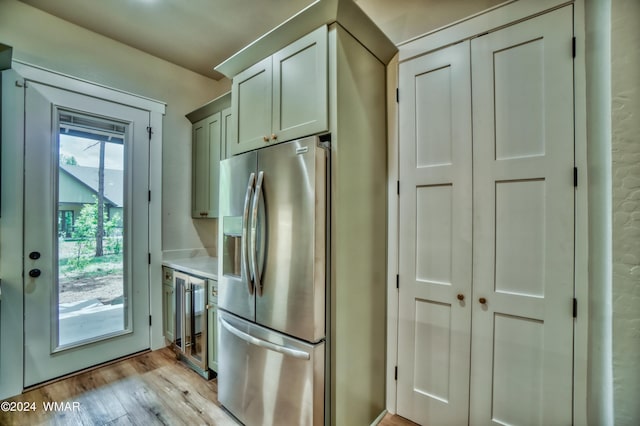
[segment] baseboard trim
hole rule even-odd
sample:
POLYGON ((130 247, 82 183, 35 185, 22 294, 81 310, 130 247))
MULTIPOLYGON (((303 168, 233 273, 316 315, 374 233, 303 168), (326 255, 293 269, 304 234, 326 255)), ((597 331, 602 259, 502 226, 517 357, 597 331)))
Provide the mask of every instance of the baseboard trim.
POLYGON ((371 426, 375 426, 379 424, 383 420, 387 413, 387 411, 385 408, 381 413, 371 424, 371 426))

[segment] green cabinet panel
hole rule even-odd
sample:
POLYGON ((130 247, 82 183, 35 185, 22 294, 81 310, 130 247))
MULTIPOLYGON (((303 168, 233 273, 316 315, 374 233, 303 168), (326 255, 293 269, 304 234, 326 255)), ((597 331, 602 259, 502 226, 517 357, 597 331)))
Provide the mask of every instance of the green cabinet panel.
POLYGON ((221 112, 221 121, 222 125, 221 138, 221 160, 225 159, 229 157, 228 150, 229 145, 232 141, 234 128, 232 118, 232 110, 230 107, 225 109, 221 112))
POLYGON ((218 188, 219 164, 221 157, 221 141, 222 131, 221 113, 218 112, 193 124, 192 129, 192 218, 205 218, 218 217, 218 188))
POLYGON ((271 58, 268 57, 244 71, 233 79, 232 88, 232 106, 237 125, 233 141, 229 149, 229 154, 233 155, 262 147, 268 142, 271 132, 272 84, 272 73, 271 58))
POLYGON ((295 139, 328 130, 328 78, 327 27, 323 26, 245 70, 234 77, 232 87, 232 110, 235 117, 235 134, 231 135, 228 154, 233 155, 259 148, 267 145, 295 139))
POLYGON ((173 276, 173 271, 171 268, 163 267, 163 294, 162 298, 163 308, 162 314, 163 324, 163 334, 166 340, 173 343, 175 339, 175 302, 173 276))
POLYGON ((274 54, 272 58, 273 74, 273 99, 272 134, 276 135, 278 141, 286 141, 328 130, 328 107, 327 96, 328 79, 327 26, 322 26, 274 54))

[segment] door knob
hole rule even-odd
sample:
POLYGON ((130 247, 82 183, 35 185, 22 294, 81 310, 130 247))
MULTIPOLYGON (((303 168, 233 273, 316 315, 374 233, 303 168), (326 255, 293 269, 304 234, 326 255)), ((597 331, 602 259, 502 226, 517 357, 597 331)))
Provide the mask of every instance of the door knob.
POLYGON ((41 274, 41 270, 37 269, 31 269, 29 272, 29 276, 35 278, 40 276, 41 274))
POLYGON ((272 134, 271 137, 272 140, 277 140, 277 136, 276 134, 272 134))
POLYGON ((29 258, 33 260, 35 260, 39 259, 41 255, 40 252, 34 251, 29 253, 29 258))
POLYGON ((267 136, 263 136, 263 140, 264 142, 268 142, 269 141, 269 137, 267 136))
POLYGON ((480 298, 479 299, 479 303, 482 304, 486 304, 487 302, 486 298, 482 297, 480 298))
POLYGON ((463 294, 459 294, 458 293, 457 298, 459 301, 463 301, 465 297, 463 294))

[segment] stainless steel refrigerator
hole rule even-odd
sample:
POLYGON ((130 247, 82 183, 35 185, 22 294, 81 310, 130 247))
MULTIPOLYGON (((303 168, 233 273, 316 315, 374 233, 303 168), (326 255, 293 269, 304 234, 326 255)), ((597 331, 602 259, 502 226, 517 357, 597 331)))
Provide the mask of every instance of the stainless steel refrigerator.
POLYGON ((325 309, 327 265, 327 223, 329 155, 318 137, 310 137, 242 154, 223 161, 220 170, 219 263, 219 313, 220 335, 219 345, 218 396, 220 403, 245 425, 324 425, 325 375, 325 309))

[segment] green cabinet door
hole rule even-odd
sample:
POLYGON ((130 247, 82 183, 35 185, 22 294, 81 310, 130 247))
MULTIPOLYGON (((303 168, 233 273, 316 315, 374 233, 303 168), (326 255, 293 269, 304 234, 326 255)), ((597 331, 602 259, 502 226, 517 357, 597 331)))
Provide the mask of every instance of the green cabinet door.
POLYGON ((322 26, 274 54, 272 58, 273 74, 273 99, 272 134, 281 142, 319 133, 328 130, 328 79, 327 26, 322 26))
POLYGON ((229 156, 259 148, 265 145, 270 140, 271 130, 272 84, 272 74, 271 57, 268 57, 234 77, 232 85, 232 111, 236 118, 236 126, 232 141, 228 149, 229 156))
POLYGON ((173 271, 171 268, 163 267, 163 294, 162 299, 163 307, 162 311, 163 329, 163 334, 166 340, 173 343, 175 339, 175 296, 173 278, 173 271))
POLYGON ((193 124, 192 129, 192 218, 209 218, 218 216, 218 190, 219 162, 221 158, 221 113, 219 112, 193 124))
POLYGON ((227 159, 229 156, 228 150, 228 146, 232 143, 234 127, 232 117, 232 111, 231 107, 221 110, 221 122, 222 126, 221 137, 221 160, 227 159))

